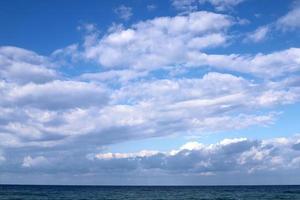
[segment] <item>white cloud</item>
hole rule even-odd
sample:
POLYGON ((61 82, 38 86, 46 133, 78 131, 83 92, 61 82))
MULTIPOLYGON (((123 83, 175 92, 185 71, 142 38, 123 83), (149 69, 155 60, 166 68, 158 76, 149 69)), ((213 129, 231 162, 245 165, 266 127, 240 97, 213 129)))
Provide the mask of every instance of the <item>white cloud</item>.
POLYGON ((194 150, 198 150, 204 147, 204 145, 200 143, 196 142, 189 142, 181 146, 179 150, 187 150, 191 151, 194 150))
POLYGON ((207 2, 211 4, 215 7, 216 10, 221 11, 227 10, 232 8, 232 7, 236 6, 241 3, 245 1, 246 0, 199 0, 200 3, 204 3, 207 2))
POLYGON ((200 37, 196 37, 192 39, 192 40, 188 42, 188 47, 192 49, 203 49, 216 46, 219 46, 226 43, 227 37, 226 35, 218 33, 214 33, 206 36, 200 37))
MULTIPOLYGON (((159 137, 172 134, 187 134, 198 135, 204 132, 214 132, 240 129, 255 125, 268 125, 274 122, 278 114, 272 112, 256 114, 261 109, 278 105, 294 103, 299 100, 299 82, 285 77, 300 70, 299 48, 292 48, 267 54, 245 55, 241 54, 219 55, 203 53, 204 49, 223 45, 228 40, 226 30, 234 24, 234 19, 230 16, 203 11, 190 13, 186 16, 162 17, 140 22, 127 29, 119 26, 109 30, 101 39, 95 32, 95 25, 91 26, 83 46, 86 51, 78 53, 89 61, 96 61, 105 68, 96 73, 84 73, 77 77, 71 77, 57 76, 59 69, 53 67, 47 58, 25 50, 9 47, 2 48, 4 72, 10 71, 12 62, 21 63, 25 66, 30 64, 33 69, 37 66, 45 71, 50 70, 54 77, 42 81, 19 81, 15 79, 3 79, 0 83, 0 107, 6 114, 0 117, 0 128, 2 140, 2 146, 50 146, 78 140, 81 136, 104 137, 101 141, 93 141, 102 145, 124 140, 153 137, 159 137), (227 71, 223 73, 209 72, 202 77, 186 78, 176 78, 171 75, 174 70, 185 70, 189 73, 198 68, 206 68, 210 66, 211 71, 218 70, 227 71), (253 80, 228 74, 233 72, 240 72, 253 75, 263 79, 253 80), (154 75, 155 70, 166 70, 166 78, 159 78, 154 75), (118 138, 118 133, 122 129, 123 137, 118 138), (276 81, 271 81, 276 76, 276 81)), ((68 55, 78 51, 78 45, 71 45, 67 50, 68 55)), ((52 58, 64 53, 63 49, 54 53, 52 58)), ((36 74, 31 74, 30 80, 44 76, 36 74)))
POLYGON ((196 142, 190 142, 175 150, 168 152, 156 152, 153 154, 149 154, 146 156, 140 156, 139 153, 124 153, 120 154, 116 153, 112 154, 108 153, 104 154, 95 154, 93 161, 97 163, 99 167, 109 164, 111 165, 112 169, 116 170, 120 167, 125 166, 130 162, 132 167, 131 170, 151 170, 158 169, 163 170, 167 173, 171 173, 175 171, 178 173, 188 173, 192 174, 211 173, 215 175, 226 172, 250 173, 254 173, 258 171, 268 171, 292 169, 297 169, 300 167, 298 163, 300 153, 299 149, 295 149, 294 146, 299 144, 299 140, 298 135, 290 138, 276 138, 268 140, 251 140, 244 138, 225 139, 215 144, 209 144, 207 145, 196 142))
MULTIPOLYGON (((72 64, 70 63, 76 63, 76 62, 81 60, 82 58, 81 52, 79 50, 79 45, 77 44, 73 44, 66 47, 59 49, 55 50, 51 55, 51 58, 61 65, 65 65, 67 66, 72 64)), ((96 29, 93 24, 84 24, 84 28, 81 29, 85 29, 88 33, 91 32, 96 31, 96 29)))
POLYGON ((133 153, 100 153, 93 156, 95 157, 90 157, 94 155, 89 155, 88 158, 99 159, 109 160, 114 159, 128 159, 126 158, 148 157, 153 156, 159 153, 158 151, 154 151, 144 150, 139 152, 133 153))
POLYGON ((172 3, 172 4, 176 10, 188 12, 189 10, 189 12, 194 11, 198 9, 197 2, 197 0, 173 0, 172 3))
MULTIPOLYGON (((300 101, 300 82, 296 73, 300 70, 300 48, 291 48, 264 54, 232 54, 226 55, 204 53, 207 49, 224 46, 230 38, 228 30, 235 23, 235 19, 227 15, 203 11, 192 12, 185 16, 159 17, 134 24, 129 28, 114 26, 100 37, 94 25, 88 25, 84 45, 76 44, 56 51, 48 58, 26 50, 14 47, 0 47, 0 96, 0 148, 58 148, 64 144, 65 149, 86 146, 85 151, 106 145, 125 141, 172 135, 198 136, 204 133, 220 132, 243 129, 252 126, 267 126, 273 124, 280 112, 266 111, 278 105, 290 104, 300 101), (77 76, 66 76, 58 66, 51 63, 51 59, 61 62, 70 58, 86 62, 94 61, 101 66, 98 72, 81 73, 77 76), (209 71, 200 76, 196 75, 188 76, 201 68, 209 71), (232 74, 237 72, 241 73, 240 77, 232 74), (182 73, 179 77, 177 73, 182 73)), ((130 154, 116 153, 97 154, 96 159, 113 160, 117 159, 152 158, 162 154, 169 159, 185 151, 190 152, 210 149, 204 145, 193 142, 169 153, 144 151, 130 154)), ((240 158, 240 163, 245 163, 252 155, 259 160, 268 153, 260 149, 245 153, 245 158, 240 158)), ((263 40, 269 31, 261 27, 250 37, 257 42, 263 40)), ((23 166, 33 166, 35 162, 42 162, 43 157, 29 157, 24 158, 23 166)), ((225 140, 216 146, 232 145, 249 141, 233 140, 225 140)), ((282 157, 274 156, 269 162, 278 165, 282 162, 282 157)), ((196 164, 200 166, 209 166, 207 161, 196 164)), ((214 172, 202 171, 197 173, 209 174, 214 172)), ((294 157, 292 163, 298 163, 294 157)))
POLYGON ((275 31, 274 32, 279 30, 284 31, 292 31, 300 27, 300 24, 298 19, 300 16, 300 3, 296 1, 295 1, 291 10, 284 15, 282 16, 274 22, 268 24, 263 26, 258 27, 255 31, 248 33, 244 41, 251 41, 256 43, 259 42, 266 40, 271 31, 275 31))
POLYGON ((89 140, 100 145, 114 143, 119 141, 153 137, 160 137, 172 134, 200 135, 206 132, 216 132, 228 130, 236 130, 255 125, 271 125, 277 117, 278 113, 255 113, 261 109, 283 104, 293 103, 299 100, 299 85, 296 79, 286 79, 276 82, 257 83, 244 78, 226 74, 211 72, 200 78, 186 78, 130 81, 118 88, 110 89, 111 95, 107 96, 108 90, 97 84, 107 79, 93 80, 97 82, 88 83, 77 81, 55 81, 42 84, 28 84, 21 86, 11 85, 4 82, 0 88, 3 97, 0 103, 3 114, 0 118, 1 146, 12 147, 37 146, 53 146, 71 142, 89 143, 89 140), (92 139, 81 140, 90 136, 92 139))
POLYGON ((174 7, 176 9, 180 11, 187 12, 191 12, 200 9, 203 4, 208 3, 212 5, 217 11, 222 11, 229 10, 241 3, 245 1, 246 0, 172 0, 172 4, 174 7))
POLYGON ((137 69, 141 69, 160 68, 166 66, 178 64, 185 62, 186 52, 203 48, 213 47, 224 44, 226 41, 225 30, 233 24, 233 20, 229 16, 202 11, 191 13, 187 16, 165 17, 160 17, 135 24, 130 29, 120 29, 114 30, 102 38, 91 43, 86 42, 84 55, 88 59, 94 60, 103 66, 108 67, 131 67, 137 69))
POLYGON ((253 32, 248 34, 246 40, 248 40, 254 42, 261 42, 261 41, 265 40, 268 35, 269 31, 270 33, 270 28, 267 26, 263 26, 258 28, 253 32))
POLYGON ((6 80, 12 82, 16 82, 22 84, 30 82, 38 83, 42 83, 50 81, 58 78, 58 74, 53 68, 53 66, 47 58, 30 51, 15 47, 7 46, 3 46, 5 47, 0 47, 0 76, 1 80, 6 80))
POLYGON ((288 30, 292 30, 295 29, 300 28, 300 24, 299 20, 300 16, 300 4, 298 3, 299 4, 295 4, 292 10, 291 9, 288 13, 277 20, 276 24, 278 28, 284 30, 284 31, 288 30))
POLYGON ((3 156, 1 150, 0 153, 0 165, 6 161, 6 159, 4 155, 3 156))
MULTIPOLYGON (((198 137, 204 134, 238 130, 253 126, 271 126, 280 115, 276 106, 300 102, 300 80, 298 74, 300 70, 300 49, 292 47, 267 53, 243 54, 213 54, 213 48, 226 47, 232 37, 229 29, 240 20, 227 15, 201 11, 170 17, 161 17, 139 22, 127 28, 122 25, 114 25, 106 32, 100 35, 94 24, 83 25, 86 31, 83 44, 74 44, 55 51, 48 58, 24 49, 13 47, 0 47, 0 147, 8 155, 13 152, 20 164, 28 170, 33 166, 51 173, 66 171, 70 168, 83 173, 89 173, 119 170, 153 170, 184 173, 203 176, 216 175, 220 172, 233 172, 237 170, 252 173, 262 170, 276 169, 298 169, 300 142, 298 138, 281 138, 270 141, 254 141, 243 138, 225 139, 219 143, 207 145, 192 141, 170 152, 146 151, 127 153, 95 153, 96 149, 119 142, 157 137, 174 136, 198 137), (72 65, 78 76, 71 75, 63 68, 58 67, 58 63, 72 65), (49 160, 56 162, 58 169, 44 167, 50 164, 49 160), (83 68, 77 69, 76 61, 83 68), (91 63, 94 70, 88 70, 91 63)), ((247 39, 257 42, 264 40, 273 27, 270 25, 257 28, 247 39)), ((202 1, 209 2, 219 10, 228 9, 242 1, 211 1, 202 1)), ((7 172, 12 162, 10 157, 0 153, 1 167, 6 166, 7 172)))
POLYGON ((132 15, 132 9, 133 8, 123 5, 119 6, 118 8, 114 9, 114 12, 122 19, 124 20, 128 20, 132 17, 133 13, 132 15))
POLYGON ((43 156, 39 156, 32 158, 31 156, 28 156, 24 157, 22 166, 26 168, 37 167, 45 165, 47 165, 49 161, 43 156))
MULTIPOLYGON (((193 12, 186 16, 164 17, 160 17, 150 20, 138 23, 127 29, 121 28, 114 29, 102 38, 93 37, 93 42, 85 42, 83 56, 88 60, 95 61, 108 69, 113 68, 123 68, 138 71, 152 71, 158 69, 173 69, 193 67, 206 68, 209 66, 218 70, 222 70, 240 72, 266 78, 271 78, 299 71, 299 56, 300 52, 298 48, 291 48, 266 54, 258 53, 256 55, 230 54, 210 54, 203 52, 208 48, 213 48, 223 46, 227 43, 229 37, 225 31, 235 23, 230 16, 201 11, 203 12, 193 12)), ((259 28, 251 35, 246 39, 257 42, 262 41, 266 37, 269 30, 269 26, 265 26, 259 28)))
POLYGON ((3 83, 3 88, 1 88, 0 93, 4 93, 3 94, 2 104, 12 104, 15 106, 26 106, 44 109, 57 109, 76 108, 94 106, 101 106, 107 102, 108 98, 105 88, 102 86, 91 83, 71 81, 63 81, 55 80, 57 81, 50 82, 43 84, 36 84, 32 83, 21 86, 11 84, 3 83))
POLYGON ((147 10, 150 11, 154 11, 157 7, 157 6, 153 4, 149 4, 148 6, 147 4, 147 10))
POLYGON ((96 73, 85 73, 80 75, 79 80, 91 81, 96 82, 100 82, 104 81, 116 83, 116 82, 120 82, 125 83, 129 81, 134 80, 139 78, 144 77, 148 75, 147 71, 138 71, 127 69, 123 69, 125 70, 110 70, 102 72, 96 73))
POLYGON ((235 71, 262 77, 265 78, 280 76, 282 76, 286 74, 298 72, 300 69, 300 59, 299 61, 300 49, 298 48, 291 48, 284 50, 275 52, 268 54, 263 54, 259 53, 255 55, 240 55, 236 54, 226 55, 217 55, 207 54, 199 52, 194 51, 188 53, 187 65, 194 66, 211 66, 219 69, 235 71))

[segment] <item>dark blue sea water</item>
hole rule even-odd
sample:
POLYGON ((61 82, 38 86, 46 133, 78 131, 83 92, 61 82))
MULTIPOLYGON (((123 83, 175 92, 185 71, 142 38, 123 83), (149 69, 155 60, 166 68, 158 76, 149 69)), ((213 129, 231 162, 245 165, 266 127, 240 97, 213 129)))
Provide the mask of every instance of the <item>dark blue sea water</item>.
POLYGON ((109 200, 118 199, 125 200, 131 199, 146 200, 154 199, 157 200, 164 200, 183 199, 190 200, 194 199, 205 200, 279 200, 283 199, 288 200, 300 200, 300 186, 37 186, 7 185, 0 185, 0 200, 109 200))

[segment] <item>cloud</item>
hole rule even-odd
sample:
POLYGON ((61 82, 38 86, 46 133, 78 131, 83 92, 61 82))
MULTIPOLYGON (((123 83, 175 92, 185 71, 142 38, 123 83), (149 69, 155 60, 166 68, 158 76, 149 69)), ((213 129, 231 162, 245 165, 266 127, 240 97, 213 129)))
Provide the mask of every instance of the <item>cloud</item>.
POLYGON ((224 15, 202 11, 191 13, 187 16, 165 17, 159 17, 152 20, 145 21, 134 24, 131 28, 125 29, 119 28, 109 33, 102 38, 98 40, 94 38, 92 43, 86 42, 84 56, 90 60, 94 60, 103 66, 111 68, 130 67, 138 69, 161 68, 165 66, 180 64, 185 61, 186 52, 195 51, 205 48, 215 47, 223 44, 227 41, 225 30, 234 23, 231 17, 224 15))
POLYGON ((156 10, 157 6, 153 4, 149 4, 148 6, 147 4, 147 9, 148 11, 152 11, 156 10))
POLYGON ((276 112, 275 106, 294 103, 299 101, 300 88, 296 73, 300 68, 299 58, 300 52, 298 48, 292 48, 265 54, 215 54, 205 53, 206 49, 220 47, 228 42, 228 29, 235 23, 235 19, 227 15, 201 11, 182 16, 168 17, 159 17, 134 24, 127 29, 122 26, 114 26, 100 37, 94 25, 87 26, 84 43, 70 46, 56 51, 48 58, 30 51, 13 47, 1 47, 3 65, 2 72, 8 74, 0 81, 0 109, 2 114, 0 118, 0 146, 7 148, 40 148, 60 146, 64 145, 68 148, 73 148, 77 145, 86 145, 91 148, 125 141, 172 135, 197 135, 243 129, 252 126, 267 126, 273 124, 280 112, 276 112), (84 63, 95 62, 99 65, 99 71, 86 73, 81 73, 77 76, 66 76, 52 59, 64 59, 64 55, 74 55, 84 63), (17 80, 10 71, 17 65, 31 67, 22 74, 30 73, 30 79, 20 76, 17 80), (202 69, 208 70, 201 75, 189 76, 202 69), (43 73, 31 73, 34 68, 40 69, 43 73), (43 80, 35 81, 42 77, 43 80))
POLYGON ((253 32, 248 34, 246 40, 255 42, 259 42, 265 39, 268 34, 272 31, 277 31, 279 30, 285 32, 289 31, 293 31, 299 28, 300 24, 298 19, 300 16, 300 5, 299 1, 294 1, 293 5, 292 3, 292 8, 284 15, 280 17, 275 21, 268 24, 264 26, 259 27, 253 32))
POLYGON ((278 77, 282 76, 286 74, 294 73, 299 71, 299 62, 300 48, 290 48, 285 50, 274 52, 269 54, 265 54, 259 53, 255 55, 241 55, 237 54, 225 55, 215 55, 198 52, 194 51, 188 53, 187 65, 194 66, 211 66, 217 69, 227 70, 251 74, 255 76, 267 78, 278 77))
POLYGON ((299 19, 300 15, 300 3, 295 3, 295 4, 291 10, 288 13, 277 20, 276 25, 279 29, 286 31, 288 30, 292 30, 296 29, 300 27, 300 23, 298 19, 299 19))
POLYGON ((215 144, 209 144, 207 145, 196 142, 190 142, 184 145, 177 150, 173 150, 169 152, 156 152, 148 154, 144 154, 145 151, 134 153, 121 153, 100 153, 94 155, 92 161, 98 164, 101 169, 101 165, 110 165, 113 170, 117 170, 122 167, 122 162, 125 166, 131 163, 131 170, 141 171, 146 170, 162 170, 166 173, 198 174, 202 175, 207 173, 217 175, 223 173, 256 173, 260 171, 271 171, 293 169, 299 169, 300 166, 298 161, 300 156, 300 151, 292 147, 300 142, 299 137, 296 136, 292 138, 277 138, 266 140, 251 140, 244 138, 225 139, 215 144))
MULTIPOLYGON (((186 69, 190 67, 205 68, 212 67, 218 70, 232 72, 240 72, 266 78, 272 78, 299 71, 299 62, 298 58, 300 53, 298 48, 291 48, 266 54, 259 53, 255 55, 231 54, 211 54, 205 53, 206 49, 224 46, 228 40, 227 30, 235 23, 233 18, 225 15, 202 11, 189 13, 187 16, 165 17, 160 17, 135 24, 131 28, 125 29, 120 27, 112 30, 102 38, 96 38, 91 35, 93 42, 86 42, 84 46, 84 51, 82 54, 85 59, 99 63, 100 65, 109 69, 113 68, 118 69, 130 69, 136 71, 153 71, 159 69, 168 69, 181 68, 186 69)), ((249 35, 247 39, 257 42, 262 41, 266 37, 269 30, 268 25, 257 29, 253 34, 249 35)))
POLYGON ((100 78, 85 76, 92 82, 84 82, 76 80, 70 81, 54 81, 41 84, 32 83, 21 86, 3 82, 0 89, 3 98, 0 101, 2 115, 0 119, 0 146, 9 147, 51 147, 63 145, 81 145, 86 144, 91 147, 105 145, 124 141, 171 135, 200 135, 206 132, 218 132, 228 130, 236 130, 257 125, 271 125, 278 116, 276 112, 268 112, 257 114, 256 111, 274 106, 293 103, 299 101, 299 81, 295 78, 284 79, 274 82, 259 83, 229 74, 211 72, 199 78, 180 78, 151 80, 147 79, 123 82, 119 87, 107 89, 99 83, 110 79, 116 75, 124 76, 123 71, 116 71, 112 70, 110 74, 94 74, 100 78))
POLYGON ((197 10, 198 7, 196 3, 198 2, 195 0, 173 0, 172 2, 172 6, 176 9, 180 11, 190 12, 193 11, 197 10))
POLYGON ((113 159, 120 159, 140 157, 147 157, 155 155, 159 153, 158 151, 148 151, 144 150, 136 153, 112 153, 96 154, 94 158, 93 155, 89 155, 86 157, 93 160, 96 159, 110 160, 113 159))
POLYGON ((31 82, 38 83, 42 83, 50 81, 58 78, 59 76, 57 72, 53 68, 54 65, 45 57, 39 55, 33 52, 19 48, 15 47, 8 46, 0 47, 0 76, 1 80, 5 80, 11 82, 16 82, 22 84, 31 82))
POLYGON ((114 9, 114 12, 122 19, 127 21, 128 20, 132 17, 133 13, 132 15, 132 8, 124 5, 119 6, 118 8, 114 9))
POLYGON ((185 184, 194 183, 229 183, 225 180, 230 177, 235 177, 234 181, 228 181, 232 184, 241 183, 245 184, 250 183, 253 177, 257 181, 259 176, 264 175, 264 179, 263 183, 270 183, 273 181, 281 181, 290 179, 282 179, 281 174, 299 176, 300 152, 296 146, 300 144, 299 134, 289 137, 274 138, 262 140, 253 140, 245 138, 227 138, 215 143, 209 144, 204 144, 197 141, 192 141, 187 143, 176 149, 167 151, 145 150, 135 152, 121 153, 99 152, 95 149, 90 149, 84 154, 79 154, 63 151, 57 155, 57 151, 49 152, 45 155, 40 155, 36 154, 23 157, 16 152, 14 158, 8 158, 0 165, 4 181, 7 174, 19 174, 26 173, 30 178, 37 174, 42 174, 47 179, 45 176, 54 177, 59 177, 63 176, 69 181, 72 177, 91 178, 96 176, 98 180, 94 183, 107 183, 106 177, 115 181, 126 180, 124 184, 134 184, 137 177, 142 177, 142 179, 161 181, 168 177, 171 178, 166 183, 173 183, 185 177, 189 177, 184 182, 185 184), (190 177, 196 177, 198 181, 194 182, 190 177), (241 182, 236 180, 240 178, 246 178, 241 182), (274 179, 270 177, 279 177, 274 179), (199 180, 205 179, 203 182, 199 180))
POLYGON ((203 37, 198 37, 194 38, 187 44, 189 48, 199 49, 203 49, 216 46, 219 46, 226 43, 226 36, 222 34, 218 33, 214 33, 203 37))
POLYGON ((200 3, 205 3, 205 2, 209 3, 214 6, 217 11, 222 11, 230 9, 235 6, 236 6, 241 3, 245 1, 246 0, 199 0, 200 3))
POLYGON ((180 11, 186 12, 190 12, 195 11, 201 8, 201 5, 208 3, 212 5, 217 11, 222 11, 229 10, 241 3, 245 1, 246 0, 172 0, 172 6, 176 9, 180 11))
MULTIPOLYGON (((149 172, 171 176, 175 174, 207 177, 236 172, 247 174, 265 170, 298 169, 299 163, 299 137, 269 140, 227 139, 211 145, 202 144, 196 141, 188 143, 177 149, 164 152, 146 150, 141 152, 119 153, 102 152, 105 146, 126 141, 135 141, 157 137, 175 136, 185 137, 238 130, 254 126, 271 126, 281 114, 280 110, 282 105, 298 103, 300 98, 300 80, 298 74, 300 67, 300 48, 291 48, 262 53, 246 54, 241 53, 229 54, 213 53, 216 47, 226 48, 234 37, 231 28, 239 23, 239 19, 224 14, 202 11, 171 17, 158 17, 136 23, 128 27, 121 25, 114 25, 100 34, 95 25, 89 24, 81 26, 85 28, 83 44, 74 44, 55 51, 50 56, 43 56, 31 51, 15 47, 0 47, 0 147, 4 153, 0 154, 1 170, 6 173, 25 172, 53 174, 57 173, 90 174, 97 175, 114 173, 121 174, 140 172, 141 174, 149 172), (68 74, 67 65, 79 75, 68 74), (92 72, 88 70, 90 66, 94 67, 92 72), (8 155, 15 155, 13 159, 8 155)), ((274 27, 269 25, 257 28, 248 38, 255 42, 263 41, 274 27)), ((219 9, 220 1, 208 1, 219 9)), ((236 6, 241 1, 223 1, 236 6)))
POLYGON ((260 42, 264 40, 265 40, 268 35, 269 31, 270 33, 270 28, 267 26, 263 26, 258 28, 253 32, 248 34, 247 38, 246 39, 246 40, 254 42, 260 42))
POLYGON ((6 157, 5 159, 4 155, 2 155, 1 151, 0 153, 0 165, 6 161, 6 157))
POLYGON ((148 75, 147 71, 137 71, 128 69, 124 69, 122 70, 108 70, 103 72, 95 73, 87 73, 81 74, 79 78, 77 79, 82 80, 89 81, 100 82, 105 81, 109 83, 117 83, 122 82, 120 83, 125 83, 129 81, 135 80, 142 77, 146 77, 148 75))
POLYGON ((57 81, 50 82, 43 84, 36 84, 32 83, 22 86, 18 86, 10 84, 4 82, 2 90, 4 94, 2 101, 2 105, 10 104, 16 106, 32 107, 36 108, 45 109, 58 109, 79 108, 93 106, 100 106, 104 104, 108 101, 108 96, 104 87, 100 85, 98 85, 91 83, 71 81, 63 81, 55 80, 57 81))
POLYGON ((24 157, 24 158, 22 166, 26 168, 37 167, 41 166, 46 165, 48 164, 48 160, 43 156, 39 156, 32 158, 31 156, 28 156, 24 157))

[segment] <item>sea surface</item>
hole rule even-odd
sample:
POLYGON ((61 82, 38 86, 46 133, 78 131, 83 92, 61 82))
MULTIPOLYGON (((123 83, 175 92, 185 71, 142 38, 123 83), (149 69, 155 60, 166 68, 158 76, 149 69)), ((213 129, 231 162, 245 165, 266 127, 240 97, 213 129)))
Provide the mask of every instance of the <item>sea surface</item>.
POLYGON ((300 186, 54 186, 20 185, 0 185, 0 200, 126 200, 130 199, 145 200, 171 200, 175 199, 190 200, 194 199, 205 200, 283 200, 300 200, 300 186))

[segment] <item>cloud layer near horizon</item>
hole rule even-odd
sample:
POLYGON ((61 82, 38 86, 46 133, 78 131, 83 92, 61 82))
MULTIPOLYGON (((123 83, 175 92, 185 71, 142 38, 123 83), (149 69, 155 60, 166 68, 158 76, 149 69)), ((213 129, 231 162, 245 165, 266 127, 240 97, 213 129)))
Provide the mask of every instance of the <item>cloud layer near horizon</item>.
MULTIPOLYGON (((199 178, 194 184, 203 184, 202 180, 227 175, 233 176, 236 178, 246 176, 256 176, 256 174, 266 174, 265 180, 264 184, 268 183, 270 176, 289 173, 298 170, 300 166, 300 143, 299 134, 293 137, 289 138, 275 138, 267 140, 251 140, 244 138, 225 139, 217 143, 207 145, 196 142, 189 142, 182 146, 178 149, 167 152, 162 152, 150 150, 144 150, 139 152, 123 153, 95 153, 84 155, 63 154, 59 158, 55 154, 44 156, 45 155, 27 156, 22 160, 15 162, 8 160, 8 163, 3 163, 0 167, 4 177, 10 174, 19 174, 19 177, 22 173, 43 174, 48 174, 64 176, 91 178, 94 182, 93 178, 109 175, 113 179, 119 176, 129 177, 135 179, 141 176, 145 180, 157 181, 168 177, 172 180, 171 176, 193 176, 199 178)), ((234 183, 249 184, 248 179, 232 182, 230 180, 226 181, 221 179, 222 183, 234 183)), ((109 179, 100 179, 95 183, 106 184, 111 183, 109 179)), ((283 183, 289 180, 289 176, 282 179, 283 183)), ((121 184, 129 184, 128 180, 124 180, 121 184)), ((165 181, 169 184, 175 184, 171 182, 165 181)), ((78 184, 83 183, 77 180, 78 184)), ((2 157, 1 162, 5 161, 2 157)), ((136 182, 137 184, 143 182, 136 182)), ((64 183, 59 181, 58 183, 64 183)))
MULTIPOLYGON (((191 173, 206 176, 214 175, 225 172, 240 172, 253 173, 257 171, 277 170, 298 169, 300 162, 300 144, 299 135, 292 138, 276 138, 269 140, 251 140, 244 138, 225 139, 215 144, 206 145, 196 142, 188 142, 177 150, 173 150, 169 152, 147 151, 146 150, 135 153, 101 153, 88 155, 88 158, 94 162, 99 162, 101 166, 108 166, 107 170, 124 170, 123 166, 129 166, 131 170, 164 170, 173 173, 191 173)), ((100 168, 105 170, 105 168, 100 168)))

